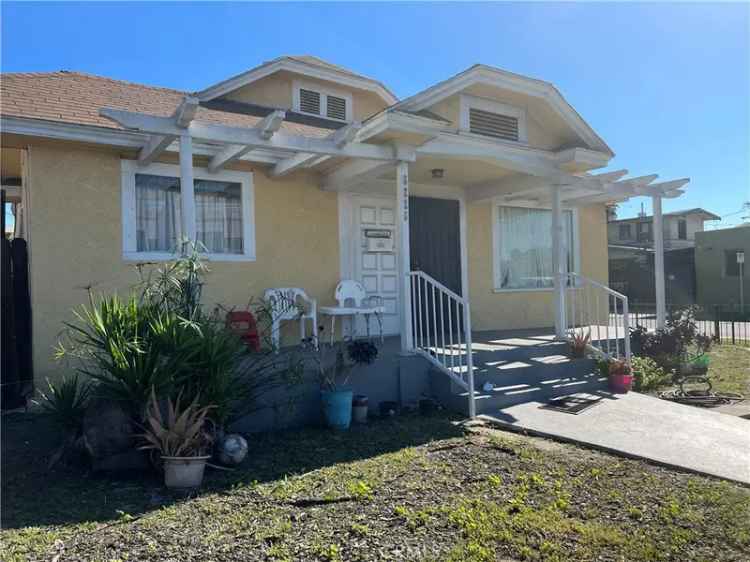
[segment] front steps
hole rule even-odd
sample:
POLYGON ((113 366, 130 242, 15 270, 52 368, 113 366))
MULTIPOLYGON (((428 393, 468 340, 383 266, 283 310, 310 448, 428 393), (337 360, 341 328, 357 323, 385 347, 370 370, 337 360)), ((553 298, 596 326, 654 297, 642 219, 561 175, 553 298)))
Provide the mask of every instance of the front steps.
MULTIPOLYGON (((512 349, 475 351, 475 402, 477 414, 489 414, 513 405, 525 402, 546 402, 552 398, 577 393, 599 393, 607 389, 607 378, 599 376, 594 359, 571 359, 567 356, 568 346, 565 342, 550 341, 534 345, 513 347, 512 349), (493 385, 491 390, 484 390, 485 382, 493 385)), ((437 368, 433 368, 431 375, 431 389, 434 396, 448 408, 468 415, 468 393, 437 368)))

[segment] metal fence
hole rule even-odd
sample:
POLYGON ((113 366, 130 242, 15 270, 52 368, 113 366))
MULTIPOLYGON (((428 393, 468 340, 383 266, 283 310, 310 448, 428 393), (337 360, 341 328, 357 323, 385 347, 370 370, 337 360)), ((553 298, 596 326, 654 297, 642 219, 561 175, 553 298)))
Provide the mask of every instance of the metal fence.
MULTIPOLYGON (((743 307, 739 305, 714 304, 716 305, 693 305, 689 307, 695 310, 695 319, 698 330, 701 334, 706 335, 718 342, 745 345, 750 345, 750 304, 743 307)), ((632 327, 643 326, 650 330, 656 329, 656 307, 654 303, 630 302, 630 323, 632 327)), ((674 315, 686 309, 686 305, 679 305, 667 304, 667 316, 674 315)), ((610 314, 617 315, 619 311, 612 310, 610 314)))

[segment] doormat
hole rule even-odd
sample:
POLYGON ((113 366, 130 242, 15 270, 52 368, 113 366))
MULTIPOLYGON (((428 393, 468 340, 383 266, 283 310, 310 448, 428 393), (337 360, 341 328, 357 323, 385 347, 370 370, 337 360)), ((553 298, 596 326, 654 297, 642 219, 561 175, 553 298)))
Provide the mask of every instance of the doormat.
POLYGON ((541 406, 540 409, 548 409, 573 414, 578 414, 600 403, 601 397, 574 395, 570 395, 552 399, 546 404, 541 406))

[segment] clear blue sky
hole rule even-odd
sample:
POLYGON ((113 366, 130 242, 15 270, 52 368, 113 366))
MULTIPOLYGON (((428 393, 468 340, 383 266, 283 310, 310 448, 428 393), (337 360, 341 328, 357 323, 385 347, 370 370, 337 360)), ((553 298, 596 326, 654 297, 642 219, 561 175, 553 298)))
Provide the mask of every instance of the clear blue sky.
MULTIPOLYGON (((56 4, 2 2, 2 68, 3 72, 77 70, 133 81, 194 91, 282 54, 313 54, 383 81, 400 97, 405 97, 479 62, 551 81, 616 152, 613 168, 628 168, 633 175, 659 173, 661 179, 693 178, 685 197, 665 202, 665 210, 701 206, 722 216, 739 210, 750 194, 750 4, 598 4, 594 3, 528 4, 226 4, 222 3, 56 4)), ((640 205, 639 199, 622 207, 621 217, 636 213, 640 205)), ((739 221, 740 213, 726 218, 727 225, 739 221)))

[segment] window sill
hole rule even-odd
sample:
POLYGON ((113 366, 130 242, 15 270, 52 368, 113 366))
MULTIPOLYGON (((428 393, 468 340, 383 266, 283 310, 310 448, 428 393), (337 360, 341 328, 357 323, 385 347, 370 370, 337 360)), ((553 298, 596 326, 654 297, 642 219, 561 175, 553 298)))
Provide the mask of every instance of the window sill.
POLYGON ((554 287, 536 288, 513 288, 507 289, 494 287, 492 292, 497 294, 510 293, 514 293, 537 292, 550 292, 554 290, 554 287))
MULTIPOLYGON (((125 252, 123 255, 123 260, 129 262, 141 262, 156 261, 165 262, 177 260, 180 257, 173 253, 161 252, 125 252)), ((256 261, 255 255, 241 254, 200 254, 201 259, 211 262, 252 262, 256 261)))

